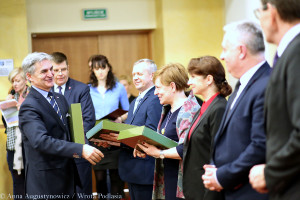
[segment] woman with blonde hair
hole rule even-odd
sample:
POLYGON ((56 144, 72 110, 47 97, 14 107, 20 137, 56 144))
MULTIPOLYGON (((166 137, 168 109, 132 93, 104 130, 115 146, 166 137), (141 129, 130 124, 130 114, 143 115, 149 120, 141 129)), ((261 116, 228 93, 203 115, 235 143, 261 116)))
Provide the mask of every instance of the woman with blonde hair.
MULTIPOLYGON (((6 146, 7 154, 7 160, 10 172, 11 172, 13 183, 13 193, 15 197, 22 197, 19 199, 25 199, 25 189, 24 185, 25 181, 24 162, 24 156, 23 152, 22 143, 21 133, 18 126, 8 127, 5 124, 6 128, 7 140, 6 146)), ((16 107, 19 109, 22 103, 29 92, 29 88, 26 84, 27 82, 26 77, 22 69, 23 68, 15 68, 9 74, 8 78, 12 85, 12 89, 10 90, 9 94, 5 100, 10 100, 14 99, 18 102, 16 107)))
POLYGON ((192 119, 196 112, 200 107, 192 93, 187 97, 185 94, 185 90, 189 87, 187 83, 188 81, 188 75, 186 69, 180 64, 170 64, 166 65, 156 72, 154 77, 155 81, 155 90, 154 94, 158 96, 161 104, 164 105, 160 121, 158 125, 157 132, 179 143, 178 147, 162 150, 154 146, 144 142, 138 145, 143 151, 143 153, 135 149, 134 156, 145 157, 147 155, 157 158, 155 168, 154 182, 153 199, 163 199, 170 200, 183 198, 182 187, 182 169, 183 145, 184 139, 192 119))

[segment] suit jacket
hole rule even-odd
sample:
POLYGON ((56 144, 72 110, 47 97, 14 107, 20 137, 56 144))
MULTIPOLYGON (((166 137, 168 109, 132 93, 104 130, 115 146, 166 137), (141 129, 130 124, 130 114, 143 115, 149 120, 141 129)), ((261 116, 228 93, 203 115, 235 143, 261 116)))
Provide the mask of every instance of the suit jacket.
MULTIPOLYGON (((154 168, 154 163, 155 161, 153 157, 148 156, 145 158, 133 158, 133 149, 126 146, 122 146, 119 158, 119 174, 122 180, 131 183, 145 185, 149 185, 153 184, 154 168)), ((136 99, 131 103, 129 109, 128 113, 128 117, 125 124, 130 124, 138 126, 142 126, 144 125, 149 128, 156 131, 158 123, 159 122, 162 109, 158 97, 153 94, 155 89, 153 86, 146 94, 136 109, 135 113, 133 113, 134 106, 136 99)))
MULTIPOLYGON (((217 168, 217 178, 219 182, 223 187, 226 200, 232 199, 237 200, 253 200, 266 199, 267 195, 262 195, 253 190, 249 183, 248 176, 252 166, 265 162, 265 138, 263 109, 265 88, 267 84, 271 70, 270 66, 265 62, 256 72, 249 81, 237 100, 230 112, 230 104, 227 105, 223 119, 215 138, 213 157, 213 161, 217 168)), ((230 103, 233 99, 229 98, 230 103)))
POLYGON ((270 193, 270 199, 279 199, 283 200, 288 199, 300 199, 300 136, 300 77, 299 79, 300 71, 300 33, 291 42, 277 62, 272 73, 266 92, 265 110, 267 137, 267 164, 265 170, 265 175, 267 187, 270 193))
MULTIPOLYGON (((187 133, 184 144, 183 159, 183 192, 186 199, 193 200, 215 200, 222 199, 220 193, 210 191, 204 188, 202 177, 204 173, 203 165, 210 162, 212 153, 214 137, 219 128, 225 109, 227 102, 225 98, 219 95, 212 101, 212 102, 205 112, 201 117, 191 134, 190 141, 187 133)), ((193 119, 192 124, 194 124, 195 120, 199 117, 200 109, 195 115, 193 119)))
POLYGON ((73 195, 74 191, 75 177, 76 171, 73 156, 78 157, 82 156, 82 144, 78 144, 70 142, 70 136, 67 124, 67 120, 66 116, 68 111, 68 105, 64 97, 57 93, 53 94, 61 112, 64 122, 62 122, 57 114, 48 101, 37 90, 32 87, 28 95, 22 105, 19 112, 19 124, 22 134, 25 153, 26 158, 25 173, 26 178, 25 183, 25 187, 27 195, 73 195))
POLYGON ((76 80, 69 78, 66 84, 64 95, 69 105, 69 106, 73 103, 80 103, 81 105, 83 121, 84 131, 86 133, 92 128, 94 127, 96 121, 95 116, 95 111, 92 100, 90 94, 89 90, 90 91, 89 87, 85 84, 76 80))

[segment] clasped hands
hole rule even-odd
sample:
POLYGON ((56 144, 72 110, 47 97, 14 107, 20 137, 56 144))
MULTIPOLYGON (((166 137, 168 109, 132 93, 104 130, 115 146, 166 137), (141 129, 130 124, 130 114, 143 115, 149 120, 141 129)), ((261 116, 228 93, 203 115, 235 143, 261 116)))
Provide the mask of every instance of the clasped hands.
POLYGON ((203 168, 205 169, 205 173, 202 175, 203 183, 205 187, 206 188, 212 191, 216 191, 220 192, 223 188, 217 181, 216 179, 216 175, 217 167, 216 169, 215 165, 204 165, 203 168))

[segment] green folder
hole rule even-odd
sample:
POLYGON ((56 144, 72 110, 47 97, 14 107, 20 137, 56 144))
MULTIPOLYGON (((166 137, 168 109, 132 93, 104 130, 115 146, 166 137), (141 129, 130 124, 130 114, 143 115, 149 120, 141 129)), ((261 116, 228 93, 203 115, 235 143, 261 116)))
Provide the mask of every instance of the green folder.
POLYGON ((120 131, 118 138, 121 142, 133 148, 135 148, 136 144, 144 141, 145 142, 153 145, 158 147, 162 149, 166 149, 170 148, 175 147, 179 144, 178 143, 172 140, 161 134, 160 134, 153 130, 144 126, 139 126, 141 127, 137 127, 124 130, 120 131))
POLYGON ((88 140, 91 140, 92 138, 97 139, 99 139, 99 135, 101 134, 118 133, 123 130, 135 127, 137 126, 120 123, 116 123, 106 119, 103 120, 97 121, 96 124, 92 129, 88 131, 86 135, 88 140))
POLYGON ((85 144, 84 132, 82 115, 81 106, 81 104, 79 103, 75 103, 70 105, 70 123, 71 137, 72 141, 76 143, 85 144))

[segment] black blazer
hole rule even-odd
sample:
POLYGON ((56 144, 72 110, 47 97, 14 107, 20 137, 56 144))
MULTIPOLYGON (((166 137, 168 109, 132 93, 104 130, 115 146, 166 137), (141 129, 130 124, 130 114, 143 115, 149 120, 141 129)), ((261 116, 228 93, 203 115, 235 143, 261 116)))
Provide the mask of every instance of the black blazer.
MULTIPOLYGON (((148 156, 145 158, 133 158, 133 149, 126 146, 122 146, 119 158, 119 174, 122 180, 131 183, 143 185, 153 185, 154 169, 154 163, 155 161, 153 157, 148 156)), ((128 113, 128 117, 125 124, 130 124, 138 126, 142 126, 144 125, 149 128, 156 131, 158 123, 160 119, 162 108, 159 101, 158 97, 154 95, 154 87, 149 90, 141 101, 137 108, 135 113, 133 113, 134 106, 136 99, 131 103, 129 109, 128 113)))
MULTIPOLYGON (((186 134, 186 138, 184 143, 183 162, 183 192, 186 199, 191 200, 217 200, 222 199, 222 195, 219 193, 210 191, 204 188, 202 177, 204 173, 203 165, 210 163, 213 145, 214 138, 217 131, 221 122, 225 109, 227 102, 225 98, 219 95, 212 101, 212 102, 200 119, 192 133, 190 140, 188 138, 188 134, 186 134)), ((200 109, 195 115, 192 124, 193 124, 200 114, 200 109)))
POLYGON ((48 101, 37 90, 32 87, 28 95, 22 104, 19 113, 19 125, 22 135, 26 159, 25 172, 25 184, 26 194, 31 195, 59 195, 63 194, 70 195, 74 195, 74 190, 75 178, 78 178, 77 169, 76 168, 73 157, 81 157, 83 145, 70 142, 70 136, 66 117, 68 110, 68 105, 64 97, 58 93, 54 93, 55 99, 60 109, 64 123, 60 119, 48 101))
POLYGON ((300 199, 300 116, 300 33, 291 42, 286 49, 275 65, 266 91, 265 110, 267 137, 267 164, 265 170, 265 175, 267 187, 270 195, 270 199, 290 200, 291 199, 300 199))
MULTIPOLYGON (((228 103, 225 111, 224 116, 219 129, 215 137, 213 154, 212 158, 214 163, 218 169, 216 173, 218 181, 224 188, 223 192, 226 199, 243 200, 258 200, 267 199, 267 195, 260 194, 253 189, 250 184, 248 178, 250 169, 257 164, 265 163, 265 143, 266 137, 264 127, 264 123, 263 110, 265 89, 270 75, 271 69, 266 61, 255 73, 251 78, 243 90, 230 112, 229 113, 230 106, 228 103)), ((232 98, 229 98, 228 102, 232 102, 232 98)))

